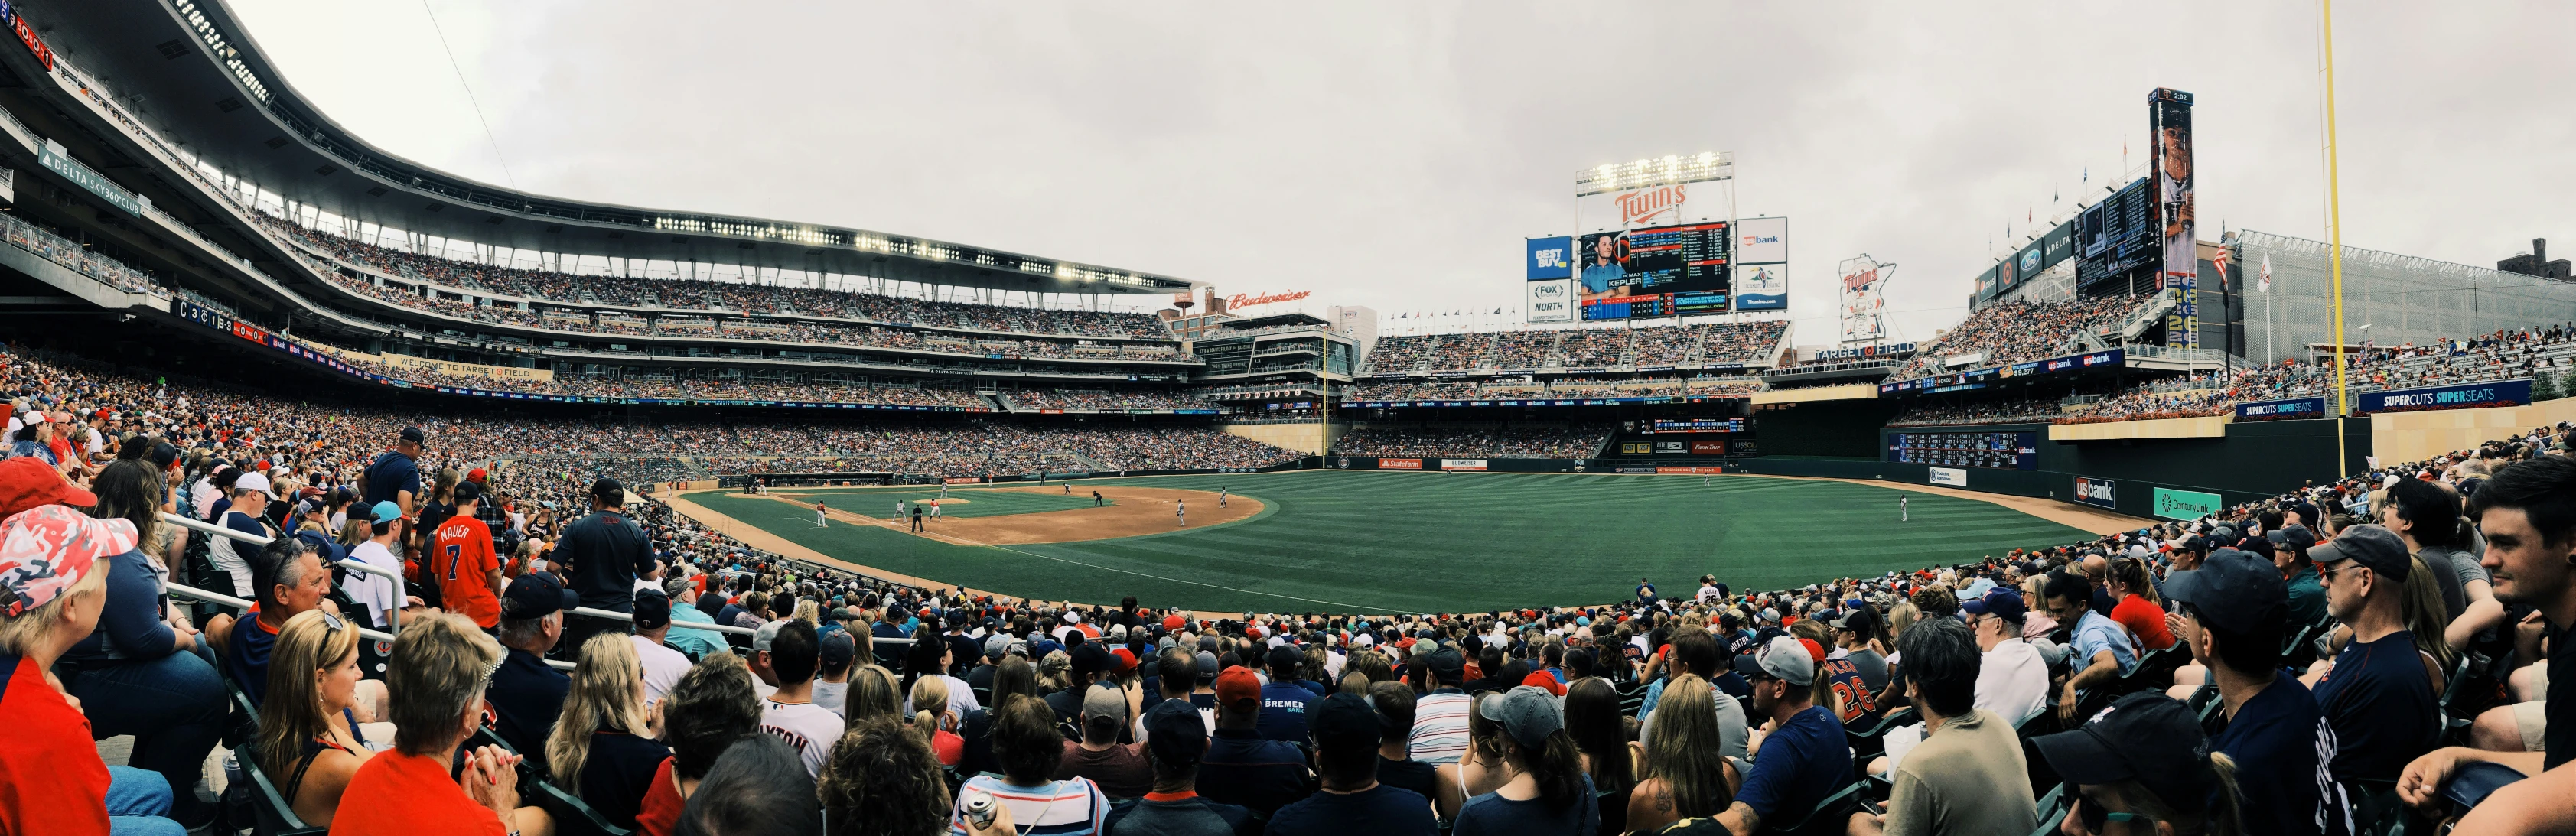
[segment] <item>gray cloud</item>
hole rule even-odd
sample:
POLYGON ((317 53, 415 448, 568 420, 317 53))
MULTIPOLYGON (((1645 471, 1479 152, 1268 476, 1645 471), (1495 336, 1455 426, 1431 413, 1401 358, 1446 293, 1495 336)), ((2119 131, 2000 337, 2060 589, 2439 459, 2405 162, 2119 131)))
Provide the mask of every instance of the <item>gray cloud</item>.
MULTIPOLYGON (((566 197, 852 225, 1167 273, 1241 292, 1296 289, 1389 312, 1517 305, 1519 238, 1571 230, 1571 172, 1598 163, 1719 149, 1738 153, 1740 211, 1792 217, 1793 307, 1802 343, 1830 342, 1834 262, 1862 251, 1902 265, 1888 295, 1900 333, 1919 339, 1963 316, 1971 277, 2039 217, 2093 194, 2146 153, 2144 96, 2159 84, 2196 93, 2203 224, 2323 236, 2314 7, 2307 4, 1816 4, 1314 3, 1258 8, 1153 2, 1080 7, 978 2, 899 4, 433 0, 520 187, 566 197)), ((2545 234, 2573 238, 2576 118, 2562 104, 2576 70, 2560 58, 2576 7, 2535 1, 2441 6, 2347 4, 2337 22, 2346 244, 2486 264, 2545 234)), ((402 1, 230 0, 296 88, 369 141, 432 165, 496 183, 505 180, 418 5, 402 1)))

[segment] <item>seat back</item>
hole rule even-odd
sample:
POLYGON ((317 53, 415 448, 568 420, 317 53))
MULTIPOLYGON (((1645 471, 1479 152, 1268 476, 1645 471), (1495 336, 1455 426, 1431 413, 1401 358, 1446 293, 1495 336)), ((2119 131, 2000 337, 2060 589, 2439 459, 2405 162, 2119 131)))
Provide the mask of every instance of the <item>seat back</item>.
POLYGON ((533 788, 536 792, 527 800, 545 810, 554 823, 556 833, 568 836, 630 836, 636 831, 610 823, 604 816, 581 800, 552 783, 541 778, 531 778, 522 782, 522 786, 533 788))
POLYGON ((328 831, 326 827, 307 825, 296 815, 270 777, 260 767, 254 742, 246 742, 235 749, 239 768, 247 784, 237 792, 229 790, 226 794, 247 807, 252 830, 258 836, 320 836, 328 831))
POLYGON ((1803 816, 1778 824, 1766 823, 1759 832, 1776 836, 1833 836, 1846 833, 1849 819, 1859 808, 1862 795, 1870 786, 1867 781, 1857 781, 1840 789, 1819 802, 1803 816))

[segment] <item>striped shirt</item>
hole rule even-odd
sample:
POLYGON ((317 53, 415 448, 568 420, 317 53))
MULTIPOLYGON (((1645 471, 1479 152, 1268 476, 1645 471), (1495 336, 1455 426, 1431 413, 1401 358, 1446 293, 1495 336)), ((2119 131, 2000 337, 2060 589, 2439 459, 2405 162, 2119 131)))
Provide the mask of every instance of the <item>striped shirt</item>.
POLYGON ((957 795, 960 808, 952 813, 949 832, 953 836, 965 836, 968 831, 961 811, 966 789, 980 789, 990 794, 995 802, 1008 808, 1015 828, 1023 836, 1096 836, 1104 831, 1109 805, 1107 798, 1090 779, 1078 777, 1027 787, 1012 785, 1000 778, 988 775, 979 775, 967 780, 957 795))
POLYGON ((1412 760, 1435 764, 1457 763, 1469 747, 1468 713, 1473 707, 1473 697, 1452 688, 1444 688, 1422 696, 1417 702, 1415 720, 1408 742, 1408 752, 1412 760))

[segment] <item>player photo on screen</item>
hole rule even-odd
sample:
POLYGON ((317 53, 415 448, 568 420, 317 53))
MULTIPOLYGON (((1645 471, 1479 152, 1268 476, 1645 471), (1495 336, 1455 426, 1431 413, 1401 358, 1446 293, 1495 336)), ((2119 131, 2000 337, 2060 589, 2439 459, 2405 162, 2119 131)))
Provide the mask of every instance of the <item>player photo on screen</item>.
POLYGON ((1622 232, 1603 232, 1584 235, 1580 238, 1581 265, 1579 280, 1582 286, 1580 302, 1588 303, 1628 294, 1626 233, 1622 232))

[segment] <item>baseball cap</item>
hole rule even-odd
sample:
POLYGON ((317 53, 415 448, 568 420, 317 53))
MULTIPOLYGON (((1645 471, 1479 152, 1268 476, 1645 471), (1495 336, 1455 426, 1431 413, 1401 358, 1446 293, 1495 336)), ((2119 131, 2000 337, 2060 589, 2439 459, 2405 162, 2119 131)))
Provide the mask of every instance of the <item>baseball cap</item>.
POLYGON ((2348 560, 2401 583, 2406 579, 2412 560, 2401 539, 2384 527, 2373 524, 2361 524, 2345 529, 2333 540, 2318 545, 2309 552, 2310 561, 2321 565, 2348 560))
POLYGON ((1303 655, 1299 650, 1291 646, 1284 645, 1272 649, 1267 655, 1267 666, 1272 669, 1285 668, 1294 669, 1302 663, 1303 655))
POLYGON ((485 468, 478 467, 469 471, 466 477, 467 481, 482 483, 488 481, 488 474, 485 468))
POLYGON ((2135 779, 2161 799, 2183 799, 2194 802, 2207 796, 2217 777, 2208 762, 2210 745, 2192 710, 2182 702, 2150 690, 2123 697, 2074 730, 2032 738, 2030 742, 2067 783, 2075 784, 2106 784, 2135 779))
POLYGON ((1170 765, 1195 764, 1203 756, 1209 742, 1204 719, 1188 699, 1175 699, 1159 702, 1146 711, 1144 721, 1147 743, 1155 762, 1170 765))
POLYGON ((1202 650, 1196 652, 1194 657, 1197 683, 1203 685, 1212 684, 1219 675, 1219 657, 1213 652, 1202 650))
POLYGON ((2174 573, 2167 578, 2160 592, 2169 600, 2192 605, 2199 618, 2231 633, 2243 633, 2286 614, 2286 586, 2273 564, 2243 551, 2227 550, 2211 555, 2198 569, 2174 573))
POLYGON ((456 484, 452 489, 452 495, 455 503, 478 502, 484 493, 478 483, 468 481, 456 484))
POLYGON ((1227 668, 1216 676, 1214 690, 1220 704, 1249 701, 1258 703, 1261 685, 1258 677, 1251 669, 1237 665, 1227 668))
POLYGON ((1479 715, 1502 726, 1505 733, 1524 747, 1535 749, 1543 748, 1548 736, 1563 727, 1562 708, 1554 694, 1538 687, 1523 684, 1476 704, 1479 715))
POLYGON ((425 433, 417 426, 405 426, 398 432, 398 441, 416 443, 425 443, 425 433))
POLYGON ((2299 548, 2311 548, 2317 544, 2316 536, 2304 525, 2289 525, 2282 529, 2266 532, 2266 537, 2274 546, 2276 550, 2284 547, 2299 548))
POLYGON ((1810 652, 1806 640, 1777 635, 1755 652, 1735 656, 1734 663, 1736 671, 1748 677, 1763 677, 1779 679, 1798 686, 1811 686, 1814 681, 1814 657, 1810 652))
POLYGON ((71 484, 56 470, 37 457, 23 456, 0 461, 0 519, 35 507, 50 505, 66 505, 89 507, 97 504, 97 497, 92 493, 71 484))
POLYGON ((1865 632, 1876 624, 1876 616, 1867 609, 1854 609, 1828 622, 1832 628, 1837 629, 1865 632))
POLYGON ((775 639, 782 630, 787 620, 782 619, 766 623, 757 629, 752 640, 752 650, 757 651, 772 651, 775 639))
POLYGON ((1008 634, 997 632, 987 638, 983 647, 984 655, 993 660, 998 661, 1007 655, 1012 639, 1008 634))
POLYGON ((669 598, 658 590, 644 590, 636 592, 633 604, 633 625, 640 630, 657 629, 671 623, 671 603, 669 598))
POLYGON ((401 509, 392 501, 381 501, 373 506, 370 510, 371 521, 375 523, 386 523, 401 517, 401 509))
POLYGON ((1084 681, 1092 674, 1113 670, 1116 663, 1109 652, 1100 644, 1087 642, 1073 649, 1071 653, 1071 674, 1076 682, 1084 681))
POLYGON ((1355 694, 1337 693, 1314 704, 1308 711, 1308 729, 1320 749, 1339 751, 1376 749, 1382 741, 1382 727, 1374 709, 1365 698, 1355 694))
POLYGON ((549 573, 530 573, 513 580, 506 590, 501 603, 502 617, 512 619, 536 619, 558 612, 570 610, 580 605, 578 594, 561 586, 549 573))
POLYGON ((253 490, 273 497, 271 483, 263 474, 254 470, 242 474, 234 483, 235 491, 253 490))
POLYGON ((1127 702, 1124 691, 1114 686, 1105 683, 1085 690, 1081 705, 1083 717, 1115 717, 1124 720, 1127 710, 1127 702))
POLYGON ((1544 671, 1533 671, 1525 677, 1519 686, 1540 688, 1552 695, 1562 697, 1566 687, 1552 675, 1544 671))
POLYGON ((44 504, 9 517, 0 527, 0 617, 15 618, 60 598, 90 574, 103 568, 99 560, 134 549, 139 538, 131 522, 120 518, 98 519, 61 504, 44 504))
POLYGON ((1164 617, 1161 623, 1166 631, 1180 631, 1188 622, 1179 613, 1173 613, 1164 617))
POLYGON ((2011 622, 2023 621, 2027 614, 2026 605, 2018 593, 1998 588, 1982 597, 1962 602, 1960 610, 1977 615, 1993 615, 2011 622))
POLYGON ((1435 686, 1441 683, 1456 683, 1463 680, 1464 672, 1464 660, 1462 655, 1454 650, 1445 648, 1430 654, 1425 661, 1425 668, 1435 675, 1435 680, 1431 685, 1435 686))
POLYGON ((856 653, 855 639, 845 630, 836 630, 824 634, 819 645, 819 662, 823 667, 836 669, 846 667, 854 660, 856 653))

